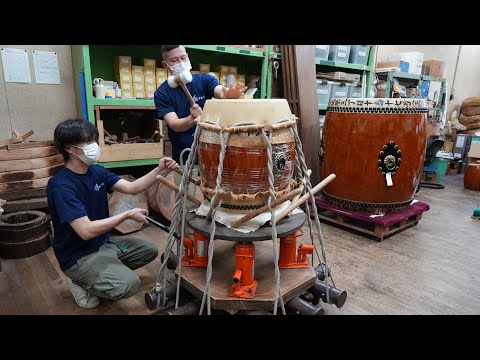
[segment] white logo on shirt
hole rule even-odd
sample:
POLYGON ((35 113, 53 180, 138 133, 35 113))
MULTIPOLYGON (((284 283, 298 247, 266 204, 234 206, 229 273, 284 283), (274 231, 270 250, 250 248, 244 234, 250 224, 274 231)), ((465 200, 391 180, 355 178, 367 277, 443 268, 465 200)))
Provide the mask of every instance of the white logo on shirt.
POLYGON ((104 185, 103 181, 100 185, 96 184, 95 183, 94 190, 98 192, 103 185, 104 187, 104 185))
POLYGON ((205 99, 205 96, 199 97, 196 96, 198 95, 193 95, 192 97, 196 103, 197 102, 200 100, 205 99))

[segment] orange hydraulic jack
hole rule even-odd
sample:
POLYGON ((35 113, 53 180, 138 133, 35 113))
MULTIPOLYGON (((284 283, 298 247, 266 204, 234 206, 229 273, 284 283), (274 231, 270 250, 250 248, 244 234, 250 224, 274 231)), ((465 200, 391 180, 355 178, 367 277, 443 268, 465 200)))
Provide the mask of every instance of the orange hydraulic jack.
POLYGON ((298 255, 296 248, 297 237, 303 235, 303 231, 300 234, 294 233, 284 237, 280 238, 280 246, 279 263, 278 261, 279 268, 305 268, 309 267, 306 255, 313 253, 314 249, 313 245, 307 245, 303 244, 299 246, 298 251, 298 255))
POLYGON ((184 238, 184 246, 185 250, 182 259, 182 266, 196 266, 203 267, 207 266, 208 262, 208 250, 209 242, 210 238, 199 233, 195 231, 194 234, 194 241, 193 241, 187 237, 184 238))
POLYGON ((236 269, 233 278, 233 284, 230 291, 229 296, 243 298, 253 298, 255 295, 257 285, 257 281, 253 278, 254 270, 255 248, 254 243, 245 243, 237 242, 235 247, 236 269))

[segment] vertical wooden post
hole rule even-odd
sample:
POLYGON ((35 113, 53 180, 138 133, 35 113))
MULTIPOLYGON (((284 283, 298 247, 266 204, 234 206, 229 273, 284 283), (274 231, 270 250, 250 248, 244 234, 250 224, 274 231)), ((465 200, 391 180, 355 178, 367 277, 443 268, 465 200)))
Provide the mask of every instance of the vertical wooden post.
POLYGON ((299 114, 295 114, 301 119, 298 125, 304 151, 307 168, 313 170, 310 179, 313 187, 320 182, 320 164, 319 160, 320 142, 320 134, 319 113, 316 90, 316 68, 314 54, 315 47, 311 45, 294 45, 295 68, 291 70, 296 72, 297 79, 299 106, 299 114))

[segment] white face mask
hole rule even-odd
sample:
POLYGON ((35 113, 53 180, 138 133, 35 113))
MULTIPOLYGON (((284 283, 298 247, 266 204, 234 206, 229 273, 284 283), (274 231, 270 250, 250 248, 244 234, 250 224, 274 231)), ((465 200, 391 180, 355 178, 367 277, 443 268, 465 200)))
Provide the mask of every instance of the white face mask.
POLYGON ((100 149, 97 143, 95 141, 94 143, 87 145, 83 147, 73 146, 77 148, 81 149, 84 151, 84 155, 79 156, 79 155, 72 153, 73 154, 79 157, 82 161, 88 165, 92 165, 95 162, 99 160, 100 156, 100 149))
POLYGON ((172 66, 169 65, 171 71, 173 75, 177 75, 184 71, 189 71, 192 69, 191 64, 189 60, 185 61, 182 61, 172 66))

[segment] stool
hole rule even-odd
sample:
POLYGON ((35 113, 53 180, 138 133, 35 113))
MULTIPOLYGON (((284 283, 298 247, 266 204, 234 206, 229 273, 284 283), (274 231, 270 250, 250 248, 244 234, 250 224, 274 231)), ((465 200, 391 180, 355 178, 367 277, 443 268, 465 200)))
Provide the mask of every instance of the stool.
POLYGON ((421 180, 423 181, 427 181, 436 182, 437 180, 438 168, 431 166, 424 166, 422 170, 421 180))

